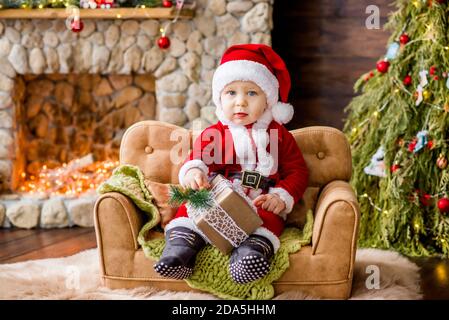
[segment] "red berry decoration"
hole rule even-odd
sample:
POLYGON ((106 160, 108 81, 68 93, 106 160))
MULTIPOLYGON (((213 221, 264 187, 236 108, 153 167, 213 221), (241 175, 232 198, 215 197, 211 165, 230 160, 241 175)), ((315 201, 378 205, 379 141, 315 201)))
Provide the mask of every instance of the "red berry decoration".
POLYGON ((412 77, 409 75, 408 75, 404 78, 403 83, 406 86, 408 86, 412 84, 412 77))
POLYGON ((431 66, 433 67, 430 67, 429 71, 430 75, 435 75, 436 71, 437 71, 437 67, 435 66, 431 66))
POLYGON ((400 43, 404 45, 408 43, 410 39, 408 35, 404 33, 404 34, 401 35, 399 39, 400 43))
POLYGON ((408 150, 411 152, 413 152, 417 143, 417 139, 415 138, 411 141, 413 142, 410 142, 408 146, 408 150))
POLYGON ((388 71, 390 64, 388 61, 384 60, 377 62, 377 69, 380 73, 384 73, 388 72, 388 71))
POLYGON ((74 19, 71 23, 71 28, 72 32, 78 33, 82 31, 84 26, 83 22, 79 19, 74 19))
POLYGON ((165 36, 161 36, 158 40, 157 42, 158 46, 162 49, 166 49, 169 48, 170 44, 170 42, 169 38, 165 36))
POLYGON ((391 166, 390 171, 393 173, 400 169, 401 167, 400 165, 396 164, 395 164, 391 166))
POLYGON ((173 6, 173 5, 172 1, 168 0, 164 0, 162 3, 162 6, 166 8, 169 8, 173 6))
POLYGON ((420 202, 421 200, 422 205, 427 206, 429 206, 430 205, 431 195, 427 194, 425 194, 420 197, 420 202))
POLYGON ((445 198, 440 199, 437 204, 438 206, 439 211, 442 213, 448 213, 449 211, 449 199, 445 197, 445 198))

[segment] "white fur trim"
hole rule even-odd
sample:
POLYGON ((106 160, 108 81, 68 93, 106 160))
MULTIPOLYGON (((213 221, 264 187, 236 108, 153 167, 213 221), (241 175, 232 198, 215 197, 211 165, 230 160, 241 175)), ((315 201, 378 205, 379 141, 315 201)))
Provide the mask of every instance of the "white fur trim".
POLYGON ((166 232, 171 229, 175 227, 185 227, 191 230, 195 230, 197 228, 196 227, 191 219, 186 217, 178 217, 180 218, 175 218, 173 219, 165 226, 164 231, 166 232))
POLYGON ((275 194, 279 195, 279 196, 284 202, 286 206, 286 207, 280 214, 284 219, 285 221, 287 214, 291 212, 295 203, 293 198, 290 194, 289 192, 282 188, 270 188, 268 193, 275 194))
POLYGON ((293 117, 294 113, 294 109, 292 105, 287 103, 286 103, 279 102, 272 106, 272 113, 273 119, 277 122, 281 124, 285 124, 291 121, 293 117))
POLYGON ((267 150, 270 138, 267 130, 269 125, 273 120, 270 109, 267 108, 259 119, 254 124, 251 131, 254 142, 258 150, 254 150, 249 133, 245 126, 236 124, 226 118, 221 108, 216 108, 216 114, 219 120, 225 125, 227 125, 232 135, 234 147, 238 161, 242 168, 242 170, 255 170, 266 176, 273 174, 272 170, 276 166, 273 157, 267 150), (255 152, 257 152, 257 157, 258 161, 256 165, 256 156, 255 152))
POLYGON ((204 172, 206 175, 210 172, 207 166, 203 161, 196 159, 195 160, 191 160, 185 163, 181 168, 179 172, 178 177, 179 182, 182 186, 186 186, 184 184, 184 178, 188 170, 192 169, 193 168, 197 168, 204 172))
POLYGON ((244 126, 229 125, 229 129, 231 133, 236 154, 237 159, 237 163, 240 164, 243 170, 254 170, 256 166, 256 156, 255 151, 251 142, 248 131, 244 126))
POLYGON ((274 249, 274 253, 276 253, 280 246, 280 241, 278 237, 273 233, 271 231, 264 227, 258 227, 253 233, 253 234, 262 236, 268 239, 272 244, 274 249))
POLYGON ((275 104, 278 100, 279 82, 272 72, 264 65, 254 61, 246 60, 235 60, 224 63, 217 68, 214 74, 212 82, 213 100, 217 107, 221 108, 220 96, 223 89, 226 85, 235 81, 252 81, 258 85, 263 90, 267 97, 267 103, 269 107, 275 104))
POLYGON ((169 230, 175 227, 184 227, 189 229, 199 234, 206 242, 210 243, 209 239, 205 236, 203 232, 200 231, 191 218, 185 217, 180 217, 172 220, 165 226, 164 231, 165 233, 169 230))

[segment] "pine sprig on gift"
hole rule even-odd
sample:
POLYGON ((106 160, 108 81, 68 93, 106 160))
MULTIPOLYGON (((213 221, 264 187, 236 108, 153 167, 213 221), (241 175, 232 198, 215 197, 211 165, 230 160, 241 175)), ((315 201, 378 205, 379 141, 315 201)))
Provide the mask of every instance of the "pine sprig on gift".
POLYGON ((195 190, 191 188, 182 188, 171 185, 169 193, 170 198, 169 199, 169 204, 173 206, 178 206, 187 201, 194 209, 208 208, 212 207, 213 203, 211 192, 207 189, 195 190))

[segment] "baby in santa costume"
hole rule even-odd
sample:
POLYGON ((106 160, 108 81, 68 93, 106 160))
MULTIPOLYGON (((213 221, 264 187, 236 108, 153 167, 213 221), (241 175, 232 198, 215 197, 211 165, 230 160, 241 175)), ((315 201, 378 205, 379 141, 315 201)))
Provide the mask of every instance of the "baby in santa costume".
MULTIPOLYGON (((279 237, 283 231, 285 220, 295 204, 301 199, 308 183, 308 170, 302 154, 293 136, 283 125, 293 118, 293 108, 287 101, 290 88, 290 75, 283 60, 269 46, 258 44, 233 45, 224 53, 220 65, 215 72, 212 80, 213 100, 216 106, 217 123, 205 129, 197 139, 189 156, 180 169, 179 178, 181 185, 195 189, 208 188, 211 180, 218 172, 231 181, 234 187, 239 188, 245 193, 256 208, 263 224, 231 253, 229 271, 234 281, 241 284, 256 280, 266 275, 269 271, 271 258, 280 246, 279 237), (256 172, 261 177, 256 186, 245 178, 248 172, 256 172)), ((166 246, 160 259, 153 268, 160 274, 168 278, 183 279, 189 277, 193 271, 196 255, 208 241, 207 237, 195 226, 184 204, 178 210, 176 216, 165 228, 166 246)))

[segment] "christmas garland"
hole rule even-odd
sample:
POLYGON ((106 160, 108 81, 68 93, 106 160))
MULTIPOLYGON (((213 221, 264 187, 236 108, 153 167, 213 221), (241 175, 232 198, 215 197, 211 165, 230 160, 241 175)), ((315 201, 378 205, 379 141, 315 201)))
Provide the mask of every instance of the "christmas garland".
POLYGON ((96 4, 96 8, 101 8, 101 4, 110 4, 110 7, 134 7, 132 8, 140 7, 144 8, 163 7, 169 8, 173 6, 173 1, 169 0, 0 0, 0 9, 33 9, 56 8, 63 8, 71 6, 76 6, 80 8, 86 8, 82 4, 91 2, 96 4))
POLYGON ((349 114, 344 130, 351 142, 354 166, 352 183, 358 194, 362 212, 359 245, 363 247, 377 247, 396 250, 411 256, 449 255, 449 172, 447 166, 449 135, 449 39, 447 33, 449 29, 449 8, 445 0, 431 1, 425 0, 396 0, 398 10, 391 15, 386 28, 393 31, 386 55, 377 64, 376 68, 363 75, 355 84, 355 90, 362 93, 352 100, 346 109, 349 114))

